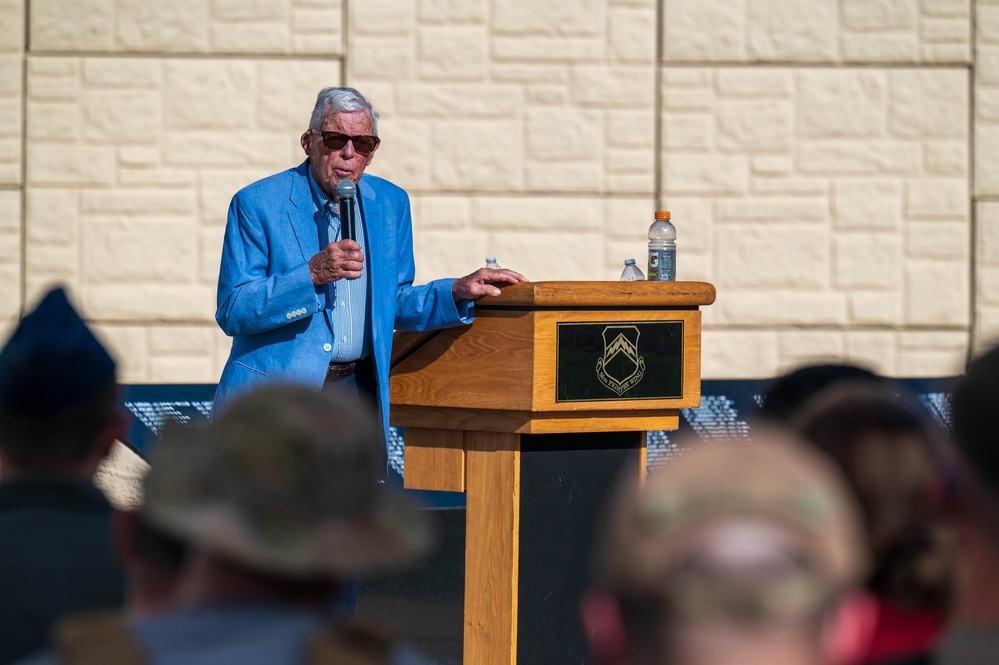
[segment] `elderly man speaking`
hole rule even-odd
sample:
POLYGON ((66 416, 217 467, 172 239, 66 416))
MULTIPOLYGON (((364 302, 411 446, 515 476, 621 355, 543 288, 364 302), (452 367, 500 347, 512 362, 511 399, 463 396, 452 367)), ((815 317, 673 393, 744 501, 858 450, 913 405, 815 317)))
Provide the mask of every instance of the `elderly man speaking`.
POLYGON ((473 314, 472 298, 500 294, 497 285, 526 281, 522 275, 509 270, 484 268, 459 279, 440 279, 418 287, 412 284, 415 275, 410 204, 406 191, 383 179, 363 174, 378 148, 377 115, 370 103, 353 88, 326 88, 319 93, 309 126, 299 139, 307 157, 302 164, 249 185, 235 195, 230 206, 223 247, 217 297, 217 322, 234 341, 215 396, 214 411, 218 414, 236 395, 269 381, 293 382, 319 389, 333 385, 362 395, 369 391, 378 402, 385 431, 389 422, 389 366, 393 331, 443 328, 471 322, 473 314), (338 184, 355 183, 357 196, 338 198, 338 184), (341 220, 356 219, 353 238, 341 232, 341 220))

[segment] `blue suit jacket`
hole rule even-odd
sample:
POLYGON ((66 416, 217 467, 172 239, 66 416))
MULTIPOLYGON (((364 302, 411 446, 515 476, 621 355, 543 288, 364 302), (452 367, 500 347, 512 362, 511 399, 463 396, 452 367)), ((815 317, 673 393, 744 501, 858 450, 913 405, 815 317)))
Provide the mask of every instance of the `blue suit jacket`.
MULTIPOLYGON (((216 320, 225 333, 233 338, 232 349, 220 379, 213 406, 216 414, 237 395, 267 381, 289 381, 321 389, 335 342, 333 326, 321 292, 311 281, 308 260, 320 250, 317 222, 327 224, 326 216, 316 212, 308 181, 308 159, 299 166, 261 180, 237 192, 230 205, 224 241, 218 287, 216 320)), ((453 279, 437 280, 421 286, 412 286, 415 273, 409 198, 404 190, 381 178, 364 175, 358 185, 366 242, 364 269, 370 276, 368 306, 380 408, 386 433, 389 420, 389 371, 393 331, 442 328, 472 321, 472 302, 463 300, 456 308, 451 291, 453 279)))

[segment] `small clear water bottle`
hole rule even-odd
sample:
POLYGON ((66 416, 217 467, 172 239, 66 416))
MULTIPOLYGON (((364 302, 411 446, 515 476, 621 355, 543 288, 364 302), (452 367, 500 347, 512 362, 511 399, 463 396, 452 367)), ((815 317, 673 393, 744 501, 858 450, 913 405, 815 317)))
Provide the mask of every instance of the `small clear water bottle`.
POLYGON ((496 257, 491 256, 486 258, 486 263, 485 267, 492 269, 500 269, 501 267, 497 262, 496 257))
POLYGON ((626 259, 624 263, 624 269, 621 274, 620 279, 622 281, 645 281, 645 276, 638 266, 636 264, 636 260, 632 258, 630 259, 626 259))
POLYGON ((676 281, 676 248, 675 244, 676 230, 670 220, 670 211, 656 211, 654 223, 650 227, 648 235, 648 281, 676 281))

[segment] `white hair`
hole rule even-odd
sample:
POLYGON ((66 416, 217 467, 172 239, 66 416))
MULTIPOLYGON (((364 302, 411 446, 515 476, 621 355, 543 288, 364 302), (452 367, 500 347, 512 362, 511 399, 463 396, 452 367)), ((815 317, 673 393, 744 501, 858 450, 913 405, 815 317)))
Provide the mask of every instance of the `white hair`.
POLYGON ((378 115, 368 100, 356 89, 348 87, 329 87, 320 91, 310 120, 309 129, 322 129, 321 125, 327 117, 340 113, 366 112, 371 118, 374 136, 378 136, 378 115))

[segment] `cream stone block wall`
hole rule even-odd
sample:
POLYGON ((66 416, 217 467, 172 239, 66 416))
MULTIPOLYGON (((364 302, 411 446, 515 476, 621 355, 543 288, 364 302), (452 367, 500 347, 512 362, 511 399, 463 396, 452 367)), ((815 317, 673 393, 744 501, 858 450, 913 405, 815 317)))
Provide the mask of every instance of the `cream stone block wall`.
POLYGON ((785 325, 967 328, 970 322, 968 170, 966 160, 937 160, 937 153, 961 155, 968 142, 968 71, 963 68, 906 69, 854 68, 765 69, 741 67, 712 69, 666 68, 663 74, 663 201, 672 211, 682 244, 678 276, 712 281, 724 296, 704 313, 707 326, 785 325))
POLYGON ((0 50, 0 186, 19 186, 22 181, 23 112, 23 77, 24 59, 23 54, 0 50))
POLYGON ((916 63, 968 63, 971 59, 971 0, 811 0, 795 2, 776 0, 665 0, 663 16, 664 55, 667 62, 770 62, 837 63, 841 62, 916 63))
POLYGON ((29 34, 33 51, 63 53, 199 53, 329 55, 341 55, 342 0, 172 0, 168 2, 150 2, 146 0, 32 0, 29 34))
MULTIPOLYGON (((564 195, 652 195, 654 191, 655 96, 655 3, 651 0, 519 0, 458 2, 397 0, 368 0, 350 5, 348 81, 367 92, 382 114, 383 144, 371 169, 415 192, 482 192, 543 193, 551 199, 564 195)), ((541 232, 545 222, 541 216, 517 221, 541 232)), ((602 224, 602 216, 591 212, 585 224, 602 224)), ((579 278, 580 270, 573 268, 561 278, 579 278)))
POLYGON ((999 145, 999 2, 979 0, 976 10, 977 33, 976 37, 974 166, 975 170, 976 228, 974 265, 976 319, 973 334, 974 348, 978 350, 999 340, 999 161, 996 156, 999 145))
POLYGON ((0 295, 0 334, 15 321, 20 313, 19 298, 21 279, 21 193, 16 190, 0 189, 0 295))
POLYGON ((706 377, 766 377, 806 361, 845 357, 898 376, 946 375, 960 371, 970 350, 999 337, 999 22, 999 0, 183 0, 32 0, 0 0, 0 330, 6 330, 49 284, 62 281, 121 359, 127 382, 215 382, 230 344, 213 321, 220 244, 229 200, 237 188, 303 159, 298 141, 319 88, 344 83, 362 89, 381 112, 381 145, 370 170, 404 186, 412 194, 418 281, 470 272, 489 255, 537 280, 616 279, 624 258, 644 259, 646 230, 656 207, 671 209, 678 229, 678 275, 716 283, 719 301, 705 310, 704 371, 706 377))
POLYGON ((23 133, 23 112, 24 26, 25 0, 0 0, 0 334, 5 339, 9 328, 15 324, 21 310, 22 270, 22 206, 21 202, 23 133))
POLYGON ((218 379, 228 342, 214 323, 215 293, 222 233, 229 200, 239 187, 304 159, 297 138, 307 123, 317 89, 339 81, 339 63, 309 59, 248 59, 37 56, 28 60, 26 204, 26 287, 30 303, 52 282, 68 283, 87 317, 96 322, 123 360, 123 379, 134 382, 210 382, 218 379))
MULTIPOLYGON (((662 16, 660 204, 672 210, 682 244, 677 274, 715 282, 719 301, 705 312, 704 376, 768 376, 807 361, 841 358, 862 362, 889 374, 911 376, 954 374, 964 367, 972 328, 984 332, 983 269, 971 280, 975 226, 970 160, 974 154, 978 185, 993 161, 979 148, 983 137, 969 107, 973 86, 979 120, 983 112, 976 71, 984 71, 982 16, 993 10, 967 0, 816 0, 791 4, 764 0, 666 0, 662 16), (977 12, 978 35, 972 35, 973 12, 977 12)), ((999 334, 999 317, 993 317, 992 334, 999 334)))

